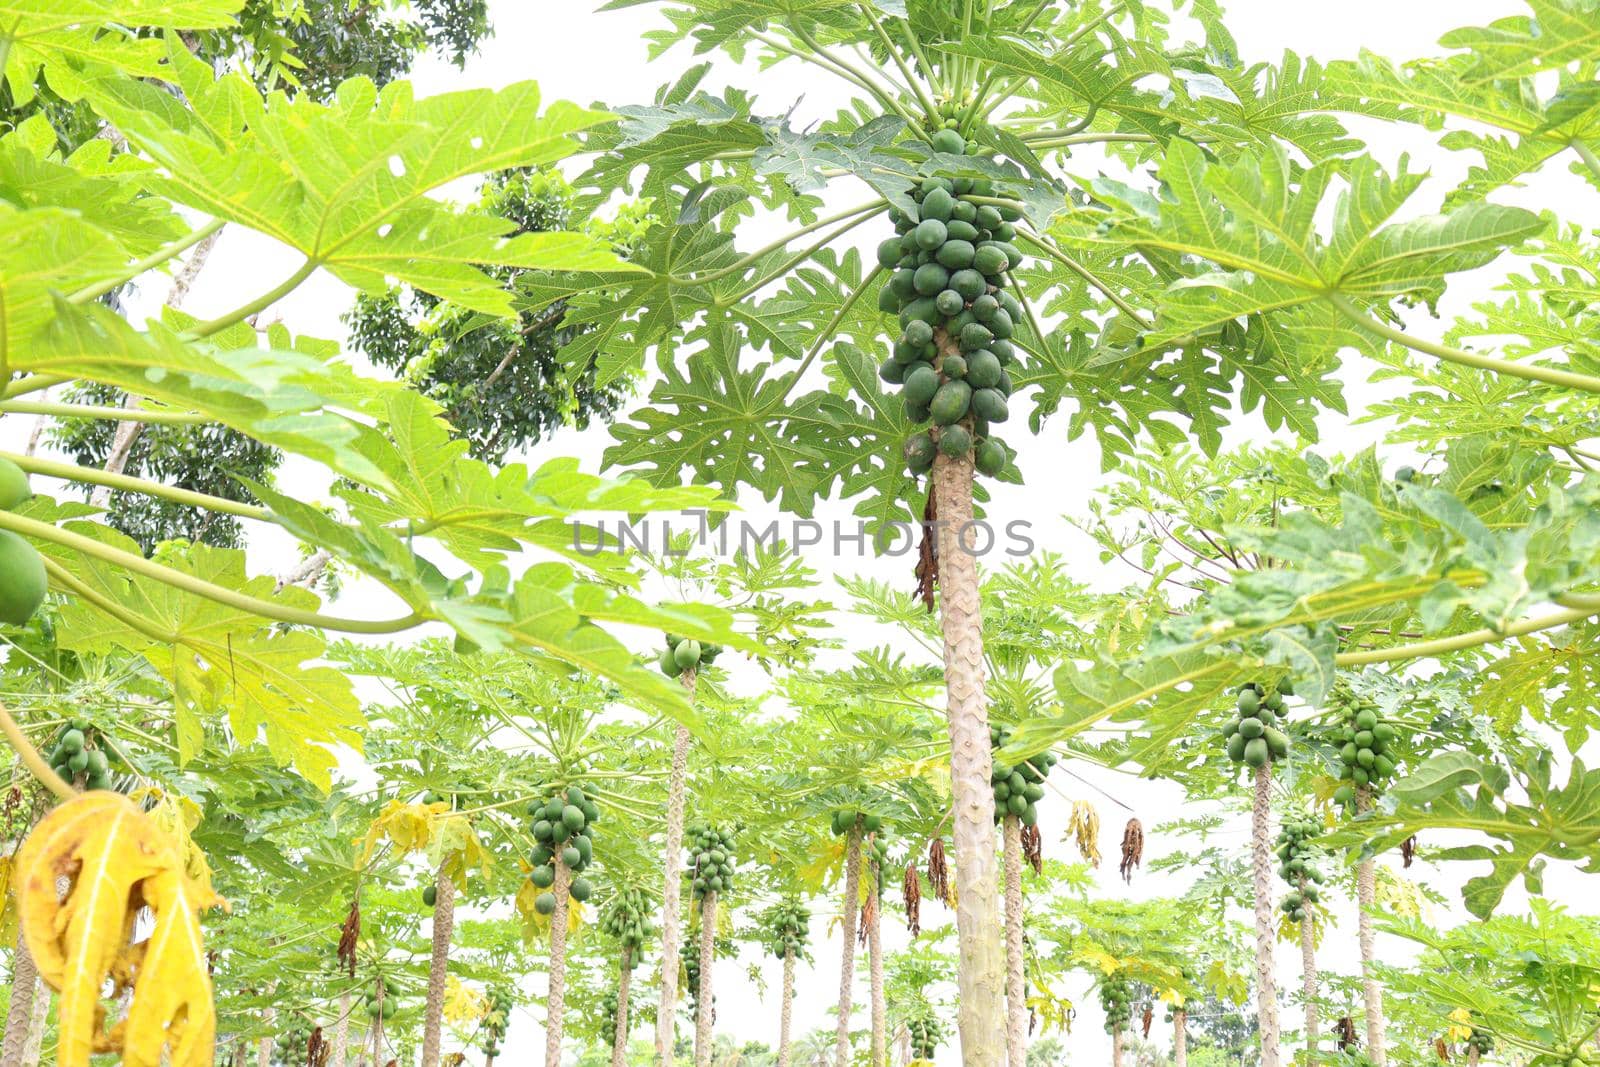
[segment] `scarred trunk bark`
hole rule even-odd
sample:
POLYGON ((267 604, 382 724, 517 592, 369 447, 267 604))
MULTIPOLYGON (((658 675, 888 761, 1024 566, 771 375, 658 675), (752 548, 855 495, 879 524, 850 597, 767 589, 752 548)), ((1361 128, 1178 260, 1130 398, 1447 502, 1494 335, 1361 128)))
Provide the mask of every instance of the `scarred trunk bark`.
POLYGON ((1187 1022, 1186 1011, 1178 1007, 1174 1012, 1174 1067, 1186 1067, 1187 1059, 1187 1039, 1186 1026, 1187 1022))
POLYGON ((845 861, 845 883, 843 894, 841 920, 843 942, 835 1049, 835 1067, 849 1067, 851 1062, 850 1031, 859 892, 861 837, 859 820, 847 835, 845 861))
MULTIPOLYGON (((974 466, 971 457, 953 458, 940 454, 935 461, 931 478, 939 535, 939 582, 954 809, 953 826, 958 904, 958 1025, 964 1067, 998 1067, 1004 1057, 998 1022, 1003 1016, 1003 959, 994 836, 994 806, 991 782, 991 755, 985 686, 981 603, 975 551, 962 547, 962 534, 972 539, 974 466)), ((941 357, 957 350, 949 336, 939 330, 941 357)))
POLYGON ((612 1053, 612 1067, 625 1067, 628 1043, 629 1023, 629 1004, 633 963, 633 951, 631 947, 624 947, 620 958, 617 997, 616 1030, 612 1053))
POLYGON ((552 888, 556 902, 555 910, 551 916, 550 953, 547 999, 546 1048, 545 1061, 546 1067, 561 1067, 561 1048, 564 1037, 564 1021, 567 936, 570 903, 569 890, 573 877, 558 850, 553 858, 555 878, 552 888))
POLYGON ((1112 1061, 1113 1067, 1122 1067, 1123 1061, 1124 1039, 1124 1031, 1119 1029, 1113 1034, 1112 1051, 1112 1061))
POLYGON ((777 1067, 791 1067, 791 1030, 795 972, 795 956, 793 950, 786 948, 783 963, 782 995, 780 1018, 780 1031, 777 1062, 777 1067))
POLYGON ((1479 1067, 1481 1056, 1480 1050, 1475 1046, 1469 1046, 1467 1060, 1468 1067, 1479 1067))
POLYGON ((352 1005, 350 993, 342 993, 339 999, 339 1012, 330 1059, 330 1067, 345 1067, 347 1059, 352 1005))
POLYGON ((1021 821, 1016 815, 1008 815, 1003 819, 1007 985, 1007 1042, 1009 1067, 1025 1067, 1027 1034, 1026 1019, 1022 898, 1022 857, 1021 821))
MULTIPOLYGON (((1307 901, 1305 918, 1301 925, 1302 981, 1302 995, 1304 1000, 1306 1043, 1307 1050, 1315 1054, 1318 1048, 1320 1037, 1320 1024, 1317 1000, 1319 980, 1315 952, 1315 920, 1311 914, 1307 901)), ((1303 874, 1300 879, 1300 888, 1303 898, 1310 882, 1303 874)))
POLYGON ((882 871, 874 861, 871 865, 872 883, 869 890, 873 895, 874 904, 868 925, 868 940, 871 1010, 871 1032, 870 1051, 872 1067, 885 1067, 887 1056, 887 1027, 884 965, 881 941, 881 923, 882 871))
POLYGON ((275 1044, 274 1036, 270 1032, 270 1028, 275 1024, 276 1010, 268 1006, 263 1012, 263 1020, 269 1029, 269 1034, 261 1038, 257 1043, 257 1067, 270 1067, 271 1060, 275 1044))
POLYGON ((710 1067, 713 1052, 715 1015, 713 982, 715 938, 717 918, 717 892, 708 892, 701 898, 700 959, 698 997, 698 1010, 696 1018, 695 1057, 696 1067, 710 1067))
POLYGON ((43 1042, 46 1036, 49 1012, 52 1004, 52 996, 41 980, 33 1000, 25 1046, 22 1059, 23 1067, 37 1067, 41 1063, 43 1042))
MULTIPOLYGON (((675 1039, 675 1017, 681 960, 680 933, 680 897, 682 877, 682 842, 685 814, 687 766, 691 737, 687 727, 679 725, 675 732, 665 830, 664 885, 662 917, 662 952, 654 1063, 658 1067, 670 1067, 675 1039)), ((679 677, 693 701, 696 684, 696 672, 690 670, 679 677)))
POLYGON ((438 1067, 441 1057, 443 1011, 449 966, 449 957, 453 930, 455 886, 441 863, 436 873, 435 888, 436 896, 433 910, 431 955, 422 1047, 422 1067, 438 1067))
MULTIPOLYGON (((1374 971, 1375 957, 1375 937, 1372 919, 1376 893, 1376 865, 1374 857, 1360 862, 1357 869, 1358 936, 1363 983, 1368 1056, 1377 1067, 1385 1067, 1386 1057, 1383 1007, 1381 986, 1374 971)), ((1368 811, 1373 803, 1370 788, 1361 786, 1357 793, 1357 807, 1360 812, 1368 811)))
POLYGON ((36 965, 23 938, 19 932, 13 959, 12 995, 6 1020, 3 1041, 0 1041, 0 1067, 23 1067, 24 1057, 36 997, 48 1000, 48 994, 41 991, 36 965))
POLYGON ((1269 765, 1256 769, 1252 829, 1253 874, 1255 905, 1255 958, 1256 962, 1258 1023, 1261 1046, 1261 1067, 1278 1067, 1280 1052, 1277 994, 1273 948, 1276 931, 1274 920, 1271 815, 1272 770, 1269 765))

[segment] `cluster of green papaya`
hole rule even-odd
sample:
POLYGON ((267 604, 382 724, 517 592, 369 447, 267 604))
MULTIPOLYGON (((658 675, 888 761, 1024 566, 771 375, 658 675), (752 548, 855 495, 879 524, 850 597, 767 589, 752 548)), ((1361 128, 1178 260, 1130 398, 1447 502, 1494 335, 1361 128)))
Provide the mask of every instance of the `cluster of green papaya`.
POLYGON ((1469 1049, 1474 1049, 1479 1053, 1480 1057, 1488 1055, 1494 1051, 1495 1041, 1493 1035, 1474 1026, 1466 1040, 1466 1044, 1469 1049))
POLYGON ((488 991, 488 1008, 480 1024, 482 1039, 481 1049, 485 1056, 491 1058, 498 1056, 509 1025, 509 1019, 513 1006, 513 1000, 509 991, 499 988, 488 991))
POLYGON ((379 978, 365 993, 365 1004, 367 1015, 372 1019, 389 1019, 400 1010, 400 1002, 398 996, 392 991, 387 989, 383 979, 379 978))
POLYGON ((1225 731, 1226 750, 1230 759, 1254 769, 1262 768, 1271 762, 1286 759, 1289 751, 1289 736, 1278 727, 1284 720, 1284 696, 1293 696, 1293 688, 1288 679, 1282 679, 1270 690, 1257 683, 1247 683, 1238 690, 1236 704, 1238 716, 1225 731))
POLYGON ((906 1022, 913 1058, 922 1061, 933 1061, 941 1044, 947 1039, 948 1033, 942 1021, 932 1011, 928 1010, 906 1022))
POLYGON ((831 830, 837 836, 846 836, 858 823, 865 834, 876 834, 882 830, 883 820, 881 816, 866 813, 851 809, 836 809, 831 817, 831 830))
POLYGON ((1285 818, 1277 842, 1276 854, 1279 860, 1279 876, 1292 887, 1284 898, 1281 907, 1290 920, 1300 924, 1305 920, 1309 907, 1319 901, 1320 893, 1319 886, 1325 881, 1325 874, 1316 863, 1321 851, 1313 844, 1321 834, 1322 826, 1313 815, 1301 814, 1285 818))
POLYGON ((108 790, 112 788, 113 778, 110 764, 120 759, 112 746, 104 744, 97 731, 85 719, 75 718, 66 722, 60 727, 46 756, 53 770, 66 781, 81 785, 87 790, 108 790))
POLYGON ((735 834, 730 830, 716 828, 704 823, 696 823, 687 828, 690 851, 689 873, 692 880, 693 899, 698 900, 710 893, 723 893, 731 890, 735 871, 734 846, 735 834))
POLYGON ((1365 786, 1377 791, 1392 778, 1396 770, 1392 747, 1398 736, 1396 726, 1384 719, 1376 702, 1358 695, 1345 686, 1337 686, 1329 702, 1344 718, 1334 738, 1339 748, 1342 784, 1334 794, 1335 802, 1348 808, 1355 805, 1358 788, 1365 786))
POLYGON ((670 677, 677 677, 688 671, 713 663, 723 650, 721 645, 708 643, 703 645, 697 640, 667 634, 666 646, 661 653, 658 662, 661 670, 670 677))
POLYGON ((809 937, 810 910, 797 898, 786 898, 766 913, 766 944, 771 954, 781 959, 791 952, 797 959, 803 954, 809 937))
MULTIPOLYGON (((48 580, 42 557, 27 541, 10 531, 0 530, 0 623, 21 626, 28 622, 43 602, 48 588, 48 580)), ((0 511, 10 511, 30 498, 32 493, 27 475, 11 461, 0 459, 0 511)))
POLYGON ((617 940, 622 948, 631 950, 633 962, 638 963, 638 955, 653 932, 651 917, 653 913, 652 901, 645 892, 635 887, 628 887, 614 894, 602 912, 600 924, 603 932, 617 940))
POLYGON ((618 991, 614 988, 606 991, 599 1001, 600 1023, 598 1035, 607 1049, 613 1048, 616 1040, 616 1033, 620 1008, 620 999, 618 991))
MULTIPOLYGON (((992 765, 991 782, 994 793, 995 817, 997 824, 1009 815, 1018 817, 1025 826, 1036 826, 1038 817, 1036 804, 1045 796, 1043 782, 1058 759, 1053 753, 1047 751, 1035 756, 1014 767, 995 757, 992 765)), ((1010 731, 1002 727, 990 725, 991 750, 997 752, 1010 741, 1010 731)))
MULTIPOLYGON (((528 810, 532 823, 531 829, 536 845, 530 857, 532 868, 529 877, 534 886, 543 890, 535 900, 535 908, 540 914, 548 916, 556 910, 557 899, 552 889, 555 881, 555 859, 559 856, 563 864, 575 875, 586 869, 593 859, 593 827, 600 817, 600 808, 578 785, 571 785, 563 792, 558 791, 546 800, 530 804, 528 810)), ((584 902, 592 896, 593 887, 584 877, 573 877, 567 892, 573 900, 584 902)))
POLYGON ((1099 986, 1100 999, 1105 1018, 1105 1028, 1108 1033, 1114 1034, 1128 1027, 1132 1021, 1134 989, 1131 982, 1124 978, 1113 975, 1102 979, 1099 986))
POLYGON ((682 956, 685 980, 691 1007, 691 1017, 698 1020, 700 1009, 699 997, 701 964, 701 949, 700 938, 692 935, 686 939, 682 949, 682 956))
MULTIPOLYGON (((906 411, 914 423, 932 422, 935 429, 912 436, 903 447, 909 469, 918 475, 931 469, 937 452, 959 459, 971 454, 980 473, 998 475, 1011 455, 990 427, 1007 421, 1012 382, 1007 369, 1017 360, 1011 337, 1024 312, 1016 296, 1005 290, 1006 276, 1023 262, 1013 241, 1019 212, 1012 205, 990 203, 993 183, 981 178, 929 176, 912 188, 913 208, 891 207, 890 216, 898 235, 883 242, 876 251, 880 267, 892 272, 879 297, 880 310, 898 315, 902 333, 879 372, 884 381, 899 386, 906 411)), ((945 154, 975 154, 979 150, 951 128, 933 135, 932 149, 945 154)))
MULTIPOLYGON (((888 867, 888 832, 881 829, 871 833, 867 841, 868 849, 868 859, 871 866, 881 872, 888 867)), ((879 889, 881 893, 882 887, 880 882, 879 889)))

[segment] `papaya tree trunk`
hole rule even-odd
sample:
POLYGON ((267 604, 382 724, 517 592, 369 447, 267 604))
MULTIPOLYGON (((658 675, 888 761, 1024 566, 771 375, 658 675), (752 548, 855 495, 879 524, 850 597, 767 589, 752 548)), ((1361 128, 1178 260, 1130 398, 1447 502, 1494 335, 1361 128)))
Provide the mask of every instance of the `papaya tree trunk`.
POLYGON ((873 896, 873 905, 867 918, 871 1009, 871 1027, 870 1050, 872 1067, 885 1067, 887 1059, 887 1027, 884 965, 881 941, 881 898, 882 894, 881 869, 874 861, 871 865, 871 884, 869 890, 873 896))
POLYGON ((713 975, 718 893, 709 890, 701 897, 700 934, 700 959, 698 993, 698 1009, 696 1015, 695 1059, 696 1067, 710 1067, 713 1055, 715 1012, 713 975))
POLYGON ((41 990, 36 965, 23 937, 19 931, 13 956, 11 1000, 5 1022, 5 1032, 0 1044, 0 1067, 23 1067, 25 1052, 35 1000, 39 998, 48 999, 48 994, 41 990))
MULTIPOLYGON (((1317 1051, 1320 1040, 1320 1023, 1317 999, 1319 982, 1315 950, 1315 921, 1307 902, 1304 920, 1300 924, 1302 964, 1302 992, 1305 1014, 1305 1038, 1307 1050, 1314 1055, 1317 1051)), ((1303 874, 1299 880, 1303 899, 1310 881, 1303 874)))
POLYGON ((558 850, 552 860, 554 871, 553 891, 556 903, 555 909, 551 916, 550 953, 547 999, 546 1042, 545 1067, 561 1067, 561 1050, 564 1037, 564 1022, 567 934, 570 904, 569 893, 572 875, 558 850))
POLYGON ((340 995, 338 1011, 339 1011, 330 1058, 330 1067, 345 1067, 347 1058, 352 1006, 351 995, 346 991, 340 995))
POLYGON ((841 971, 835 1046, 835 1067, 850 1067, 851 1060, 850 1037, 853 983, 855 966, 854 953, 857 936, 857 922, 859 895, 861 836, 859 817, 846 836, 845 875, 841 917, 842 935, 841 971))
MULTIPOLYGON (((1386 1055, 1382 990, 1374 970, 1375 960, 1375 936, 1372 917, 1376 902, 1376 857, 1366 857, 1357 865, 1358 937, 1363 986, 1368 1056, 1377 1067, 1385 1067, 1386 1055)), ((1374 801, 1369 787, 1359 787, 1357 793, 1357 812, 1369 811, 1374 801)))
POLYGON ((625 1067, 628 1046, 629 1026, 629 1004, 633 963, 633 950, 631 946, 624 946, 620 960, 617 993, 616 1030, 611 1059, 612 1067, 625 1067))
POLYGON ((1468 1067, 1479 1067, 1481 1056, 1480 1050, 1474 1045, 1468 1047, 1467 1061, 1468 1067))
MULTIPOLYGON (((688 728, 680 724, 675 731, 669 786, 668 806, 666 814, 660 984, 654 1058, 655 1067, 671 1067, 675 1042, 675 1018, 681 957, 680 897, 682 877, 682 846, 686 801, 687 767, 691 738, 688 728)), ((679 678, 693 701, 696 685, 696 671, 688 670, 679 678)))
POLYGON ((795 975, 795 955, 792 948, 786 948, 783 961, 779 1043, 777 1057, 777 1067, 791 1067, 791 1035, 792 1015, 795 975))
POLYGON ((1112 1067, 1122 1067, 1123 1063, 1124 1041, 1124 1031, 1121 1027, 1113 1033, 1112 1048, 1112 1067))
POLYGON ((1003 819, 1007 985, 1007 1043, 1009 1067, 1026 1067, 1026 1020, 1022 896, 1022 863, 1021 818, 1009 814, 1003 819))
POLYGON ((1186 1067, 1187 1061, 1187 1034, 1186 1030, 1187 1022, 1186 1011, 1182 1008, 1175 1008, 1173 1013, 1174 1019, 1174 1033, 1173 1037, 1174 1045, 1173 1061, 1174 1067, 1186 1067))
POLYGON ((448 978, 450 948, 453 935, 455 887, 442 862, 436 873, 435 888, 436 895, 433 910, 431 955, 422 1047, 422 1067, 438 1067, 441 1058, 443 1010, 448 978))
POLYGON ((41 1063, 43 1043, 46 1035, 49 1014, 52 1003, 52 996, 41 980, 33 1001, 22 1062, 24 1067, 37 1067, 41 1063))
POLYGON ((1252 837, 1258 1025, 1261 1045, 1261 1067, 1278 1067, 1280 1054, 1276 980, 1273 947, 1276 934, 1273 894, 1273 867, 1271 821, 1272 770, 1270 764, 1256 769, 1252 827, 1252 837))
POLYGON ((270 1029, 275 1025, 276 1010, 268 1006, 262 1013, 262 1020, 268 1028, 269 1033, 258 1040, 256 1049, 257 1067, 270 1067, 275 1044, 275 1038, 270 1029))
MULTIPOLYGON (((1003 1058, 1001 1032, 997 1024, 1003 1016, 1003 963, 997 865, 995 858, 993 793, 990 780, 992 763, 985 686, 981 604, 976 554, 961 547, 961 536, 973 523, 973 457, 953 458, 940 453, 930 475, 937 520, 940 603, 951 757, 954 844, 957 888, 958 975, 958 1023, 963 1067, 998 1067, 1003 1058)), ((958 351, 956 342, 941 328, 937 333, 941 359, 958 351)))

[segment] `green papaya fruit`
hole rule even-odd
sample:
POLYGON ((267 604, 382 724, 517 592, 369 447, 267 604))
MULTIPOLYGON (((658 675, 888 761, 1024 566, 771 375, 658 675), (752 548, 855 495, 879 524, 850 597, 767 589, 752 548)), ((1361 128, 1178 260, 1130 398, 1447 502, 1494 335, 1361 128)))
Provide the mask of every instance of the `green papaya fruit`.
POLYGON ((580 877, 574 879, 569 887, 569 893, 572 899, 581 902, 589 900, 593 893, 593 886, 587 879, 580 877))
POLYGON ((701 656, 701 647, 698 641, 692 640, 685 640, 674 651, 674 658, 678 666, 684 671, 698 666, 701 656))
POLYGON ((436 887, 431 885, 425 887, 422 892, 422 898, 424 905, 430 908, 435 906, 437 898, 437 891, 436 887))
POLYGON ((959 344, 962 351, 971 351, 985 348, 994 338, 993 332, 986 326, 981 323, 974 321, 960 327, 959 344))
POLYGON ((9 531, 0 530, 0 622, 18 626, 26 624, 44 601, 48 588, 48 579, 41 556, 29 543, 9 531))
POLYGON ((576 867, 582 864, 583 860, 582 852, 575 846, 569 845, 562 850, 561 857, 563 864, 570 868, 576 867))
POLYGON ((979 231, 968 221, 964 221, 958 218, 953 217, 946 223, 947 229, 947 240, 952 241, 964 241, 975 246, 978 239, 979 231))
POLYGON ((952 380, 962 380, 966 378, 968 371, 968 364, 966 358, 958 354, 952 354, 944 357, 940 365, 940 369, 946 378, 952 380))
POLYGON ((939 447, 944 454, 953 458, 959 458, 965 456, 972 447, 971 435, 963 426, 953 425, 942 429, 939 447))
POLYGON ((903 256, 905 249, 899 236, 885 240, 879 244, 877 251, 877 260, 880 266, 886 269, 893 269, 903 256))
POLYGON ((962 296, 964 300, 971 301, 976 299, 987 291, 987 282, 982 273, 974 269, 964 269, 953 272, 950 279, 950 287, 962 296))
POLYGON ((930 415, 937 425, 948 427, 966 417, 972 397, 972 390, 966 383, 959 381, 949 381, 939 387, 929 406, 930 415))
POLYGON ((937 263, 950 270, 957 270, 972 266, 975 256, 975 247, 970 241, 949 238, 937 251, 936 256, 937 263))
POLYGON ((660 668, 667 676, 676 677, 682 673, 682 669, 677 665, 673 650, 669 647, 661 652, 658 662, 660 668))
POLYGON ((931 366, 923 364, 915 367, 907 374, 902 387, 902 395, 907 405, 930 406, 940 391, 939 373, 931 366))
MULTIPOLYGON (((975 466, 980 473, 991 477, 1000 474, 1009 459, 1004 445, 998 439, 991 437, 979 442, 975 454, 975 466)), ((971 373, 969 366, 969 378, 971 373)))
POLYGON ((583 829, 587 821, 582 809, 575 805, 569 804, 562 809, 561 821, 567 830, 574 833, 583 829))
POLYGON ((942 129, 934 134, 931 142, 934 150, 941 153, 955 155, 964 153, 966 148, 966 140, 954 129, 942 129))
POLYGON ((912 239, 918 249, 930 252, 940 247, 948 239, 948 233, 944 222, 937 219, 923 219, 912 232, 912 239))
POLYGON ((1246 743, 1244 753, 1244 763, 1253 768, 1259 768, 1265 766, 1270 761, 1270 751, 1267 741, 1263 738, 1257 738, 1246 743))
POLYGON ((1227 754, 1233 761, 1238 762, 1243 761, 1247 740, 1242 734, 1235 733, 1227 742, 1227 754))
POLYGON ((31 497, 32 492, 28 477, 14 462, 0 458, 0 511, 11 511, 31 497))
POLYGON ((531 882, 536 888, 545 889, 553 885, 555 876, 553 868, 547 864, 534 867, 529 876, 531 882))
POLYGON ((535 910, 540 914, 546 916, 552 915, 556 908, 556 898, 553 892, 547 891, 540 894, 535 901, 535 910))
POLYGON ((935 188, 926 194, 920 206, 920 216, 926 220, 930 219, 946 222, 951 218, 954 206, 954 199, 949 192, 942 188, 935 188))
POLYGON ((921 474, 931 469, 938 447, 927 433, 922 433, 907 439, 904 446, 904 452, 908 468, 914 473, 921 474))
POLYGON ((971 399, 971 404, 974 414, 992 424, 1005 422, 1009 416, 1009 409, 1005 398, 996 388, 984 388, 975 390, 971 399))

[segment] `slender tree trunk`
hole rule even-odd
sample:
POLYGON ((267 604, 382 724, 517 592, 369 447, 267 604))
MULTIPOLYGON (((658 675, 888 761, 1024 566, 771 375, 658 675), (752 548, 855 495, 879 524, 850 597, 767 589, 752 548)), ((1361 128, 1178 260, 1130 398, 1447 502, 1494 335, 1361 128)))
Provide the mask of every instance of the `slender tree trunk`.
MULTIPOLYGON (((179 308, 185 300, 194 281, 205 265, 220 236, 220 230, 209 235, 196 244, 183 266, 176 275, 165 302, 167 307, 179 308)), ((133 448, 144 427, 142 423, 131 421, 121 421, 114 428, 113 442, 103 469, 108 473, 121 475, 125 470, 133 448)), ((97 507, 103 508, 108 505, 112 491, 110 487, 101 486, 92 491, 91 502, 97 507)), ((140 407, 143 398, 129 393, 123 406, 130 409, 140 407)))
MULTIPOLYGON (((687 727, 679 724, 675 734, 669 785, 668 809, 666 814, 660 986, 654 1060, 656 1067, 670 1067, 675 1039, 675 1018, 680 960, 680 897, 682 877, 682 842, 685 814, 687 766, 691 737, 687 727)), ((696 685, 696 671, 690 670, 679 677, 693 701, 696 685)))
POLYGON ((34 997, 29 1018, 27 1036, 22 1059, 23 1067, 37 1067, 41 1062, 42 1048, 47 1030, 48 1017, 52 1003, 50 992, 41 981, 34 997))
POLYGON ((433 911, 431 956, 423 1035, 421 1067, 438 1067, 441 1057, 443 1011, 449 967, 449 957, 453 933, 455 888, 442 863, 436 873, 435 887, 436 897, 433 911))
POLYGON ((625 1067, 628 1044, 629 1026, 629 1004, 633 963, 633 950, 631 945, 623 948, 620 962, 617 995, 616 1030, 611 1059, 612 1067, 625 1067))
MULTIPOLYGON (((1307 1050, 1314 1055, 1317 1051, 1320 1040, 1320 1023, 1317 999, 1319 982, 1315 951, 1315 920, 1310 910, 1310 904, 1306 902, 1305 917, 1301 924, 1302 983, 1305 1017, 1305 1037, 1307 1050)), ((1306 875, 1300 877, 1300 888, 1303 898, 1309 884, 1306 875)))
POLYGON ((841 969, 835 1047, 835 1067, 849 1067, 851 1062, 850 1033, 854 971, 854 953, 857 936, 857 920, 859 897, 861 834, 859 816, 856 823, 849 831, 846 841, 844 894, 842 904, 842 942, 841 969))
POLYGON ((1113 1034, 1112 1053, 1112 1061, 1113 1067, 1122 1067, 1123 1059, 1125 1031, 1120 1028, 1113 1034))
POLYGON ((262 1013, 263 1021, 269 1029, 269 1033, 257 1041, 257 1067, 270 1067, 275 1044, 275 1036, 270 1032, 275 1022, 276 1012, 274 1008, 268 1006, 262 1013))
POLYGON ((1006 815, 1003 821, 1004 849, 1006 957, 1007 967, 1007 1042, 1009 1067, 1025 1067, 1027 1038, 1026 1025, 1027 1016, 1024 965, 1022 893, 1022 864, 1021 821, 1016 815, 1006 815))
MULTIPOLYGON (((931 480, 938 525, 938 562, 954 809, 953 830, 958 902, 958 1023, 964 1067, 998 1067, 1004 1057, 998 1021, 1003 1017, 1003 958, 994 835, 994 802, 990 779, 992 766, 985 686, 981 602, 975 553, 962 547, 963 534, 972 538, 974 465, 971 457, 956 459, 940 454, 935 461, 931 480)), ((942 328, 938 333, 941 359, 958 348, 942 328)))
POLYGON ((245 1067, 247 1056, 246 1042, 242 1036, 234 1039, 233 1050, 231 1060, 233 1067, 245 1067))
POLYGON ((1271 800, 1272 770, 1270 764, 1256 769, 1252 830, 1253 871, 1255 906, 1255 949, 1259 1029, 1261 1045, 1261 1067, 1278 1067, 1280 1053, 1276 979, 1273 949, 1276 933, 1273 897, 1273 860, 1271 848, 1271 800))
POLYGON ((339 1013, 330 1060, 331 1067, 346 1067, 352 1008, 351 995, 347 992, 340 995, 339 1002, 339 1013))
MULTIPOLYGON (((45 431, 50 423, 50 417, 46 415, 39 415, 35 420, 26 445, 24 454, 29 457, 36 455, 45 431)), ((39 393, 38 400, 43 403, 49 399, 51 390, 47 388, 39 393)))
POLYGON ((695 1059, 696 1067, 710 1067, 713 1055, 715 1013, 713 975, 718 893, 708 891, 701 897, 700 935, 700 957, 698 997, 698 1010, 696 1016, 695 1059))
MULTIPOLYGON (((1372 919, 1376 893, 1376 860, 1370 857, 1360 862, 1357 869, 1358 936, 1363 983, 1368 1055, 1377 1067, 1386 1067, 1385 1028, 1381 986, 1375 973, 1375 936, 1372 919)), ((1370 788, 1361 786, 1357 792, 1357 807, 1360 812, 1368 811, 1373 803, 1370 788)))
POLYGON ((561 1067, 561 1050, 564 1037, 564 1023, 567 933, 570 903, 569 896, 572 875, 558 849, 552 861, 555 869, 555 878, 552 888, 557 905, 551 917, 550 958, 548 978, 545 1067, 561 1067))
POLYGON ((870 1051, 872 1067, 886 1067, 887 1053, 887 1029, 884 964, 881 941, 882 889, 880 868, 874 861, 870 866, 872 883, 868 890, 873 894, 874 905, 868 918, 868 940, 871 1010, 871 1028, 870 1051))
POLYGON ((1481 1053, 1479 1049, 1475 1046, 1469 1046, 1468 1050, 1467 1061, 1468 1067, 1478 1067, 1481 1059, 1481 1053))
POLYGON ((13 958, 12 992, 3 1038, 0 1042, 0 1067, 23 1067, 24 1057, 35 999, 48 999, 48 994, 41 990, 36 966, 23 936, 19 931, 13 958))
POLYGON ((1186 1067, 1187 1061, 1187 1014, 1183 1008, 1175 1008, 1173 1013, 1174 1017, 1174 1046, 1173 1063, 1174 1067, 1186 1067))
POLYGON ((795 956, 792 948, 786 948, 783 963, 779 1043, 777 1057, 777 1067, 791 1067, 791 1031, 795 973, 795 956))

